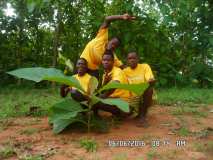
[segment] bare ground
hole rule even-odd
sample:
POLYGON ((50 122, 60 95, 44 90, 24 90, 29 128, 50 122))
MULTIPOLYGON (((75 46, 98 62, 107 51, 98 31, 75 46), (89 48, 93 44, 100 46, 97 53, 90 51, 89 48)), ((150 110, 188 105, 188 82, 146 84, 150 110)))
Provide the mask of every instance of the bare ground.
POLYGON ((207 116, 204 117, 191 114, 175 115, 171 114, 175 107, 171 106, 162 106, 156 105, 151 108, 148 116, 148 120, 150 125, 148 128, 140 128, 136 126, 136 120, 132 119, 127 119, 120 124, 111 128, 109 133, 91 133, 89 134, 78 131, 72 131, 68 130, 58 135, 53 134, 51 126, 48 123, 48 117, 41 118, 33 117, 11 118, 4 122, 0 132, 0 149, 4 149, 7 146, 11 146, 15 153, 7 158, 0 155, 0 159, 18 160, 27 155, 40 155, 48 160, 68 160, 72 159, 77 160, 83 159, 88 160, 128 160, 168 160, 173 159, 180 160, 184 159, 189 160, 210 160, 213 156, 213 133, 212 135, 213 119, 212 112, 213 106, 206 107, 200 112, 208 112, 207 116), (136 140, 141 142, 144 141, 145 146, 125 146, 115 147, 109 146, 109 140, 136 140), (97 150, 94 152, 87 152, 85 148, 80 147, 80 139, 84 138, 94 139, 97 143, 97 150), (154 146, 153 141, 159 141, 159 146, 154 146), (182 145, 178 147, 177 142, 181 140, 182 145))

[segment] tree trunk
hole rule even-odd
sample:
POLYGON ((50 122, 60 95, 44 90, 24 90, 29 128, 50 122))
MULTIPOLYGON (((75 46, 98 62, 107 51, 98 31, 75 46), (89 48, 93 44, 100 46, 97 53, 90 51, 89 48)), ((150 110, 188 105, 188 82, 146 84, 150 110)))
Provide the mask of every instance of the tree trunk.
MULTIPOLYGON (((18 32, 17 41, 16 56, 17 68, 21 68, 22 58, 22 54, 23 50, 22 50, 24 42, 24 7, 23 9, 24 4, 23 1, 19 1, 19 3, 18 4, 20 9, 18 15, 19 24, 18 25, 18 32)), ((18 79, 17 84, 17 85, 21 85, 21 79, 18 79)))
MULTIPOLYGON (((57 18, 57 23, 55 29, 53 43, 53 54, 52 63, 52 67, 53 67, 55 68, 57 64, 58 48, 59 44, 60 32, 60 25, 62 21, 61 20, 61 13, 60 9, 58 9, 57 18)), ((52 86, 53 87, 55 87, 55 83, 53 81, 52 86)))

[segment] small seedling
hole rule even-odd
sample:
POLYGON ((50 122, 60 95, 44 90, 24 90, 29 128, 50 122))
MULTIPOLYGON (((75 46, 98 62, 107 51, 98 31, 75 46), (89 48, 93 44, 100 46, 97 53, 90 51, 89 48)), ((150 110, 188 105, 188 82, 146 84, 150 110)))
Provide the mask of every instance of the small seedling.
POLYGON ((11 146, 6 146, 1 149, 0 150, 0 159, 4 159, 15 156, 16 154, 16 153, 13 147, 11 146))
POLYGON ((95 152, 97 149, 97 145, 96 141, 92 139, 86 139, 88 138, 84 139, 81 139, 80 142, 80 146, 86 149, 88 153, 89 152, 95 152))
POLYGON ((152 150, 153 151, 150 151, 146 154, 147 158, 147 160, 153 160, 159 158, 160 156, 157 152, 152 150))
POLYGON ((183 136, 189 136, 190 132, 187 128, 183 127, 181 127, 178 131, 178 135, 183 136))

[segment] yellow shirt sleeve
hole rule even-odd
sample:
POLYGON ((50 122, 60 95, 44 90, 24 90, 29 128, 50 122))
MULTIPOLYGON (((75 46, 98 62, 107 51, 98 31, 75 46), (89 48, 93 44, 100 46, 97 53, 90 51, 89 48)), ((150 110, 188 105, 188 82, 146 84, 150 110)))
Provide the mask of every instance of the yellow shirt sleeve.
POLYGON ((122 61, 118 59, 119 58, 115 55, 117 54, 114 54, 114 66, 119 67, 124 64, 122 62, 122 61))
POLYGON ((102 39, 108 41, 108 28, 103 28, 99 29, 99 30, 95 38, 98 39, 102 39))
POLYGON ((108 28, 103 28, 99 30, 95 38, 93 39, 87 44, 80 57, 86 59, 88 63, 88 68, 92 70, 97 70, 99 66, 101 63, 102 57, 104 53, 106 44, 108 43, 108 28))
POLYGON ((154 76, 152 72, 151 67, 147 64, 146 63, 144 67, 146 68, 144 68, 145 72, 145 80, 147 83, 150 79, 154 79, 154 76))

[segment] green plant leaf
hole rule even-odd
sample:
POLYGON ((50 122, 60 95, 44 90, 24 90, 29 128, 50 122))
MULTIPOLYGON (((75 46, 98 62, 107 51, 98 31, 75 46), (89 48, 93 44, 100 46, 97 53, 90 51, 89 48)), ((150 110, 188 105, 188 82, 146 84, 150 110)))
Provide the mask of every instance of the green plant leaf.
POLYGON ((109 98, 103 99, 99 98, 99 100, 103 103, 111 105, 115 105, 116 106, 124 112, 129 112, 130 111, 129 108, 129 104, 125 101, 119 98, 109 98))
POLYGON ((89 87, 88 90, 88 95, 92 95, 97 88, 98 86, 98 80, 93 76, 92 76, 89 82, 88 87, 89 87))
POLYGON ((83 112, 84 110, 81 106, 79 102, 77 102, 72 99, 66 99, 62 101, 61 102, 57 103, 50 108, 50 113, 49 118, 51 123, 52 122, 58 119, 68 119, 76 117, 79 112, 83 112))
POLYGON ((134 84, 123 84, 116 82, 111 82, 109 83, 100 89, 98 92, 99 94, 102 91, 110 89, 122 89, 127 90, 133 92, 138 95, 142 95, 144 91, 148 88, 149 84, 148 83, 134 84))
POLYGON ((36 6, 36 2, 35 2, 32 0, 27 0, 27 8, 29 13, 32 13, 34 10, 36 6))
POLYGON ((76 88, 80 90, 85 93, 84 89, 82 88, 78 80, 76 80, 76 78, 70 76, 66 76, 62 75, 64 76, 47 76, 43 77, 43 81, 44 80, 52 81, 64 84, 75 87, 76 88))
POLYGON ((57 103, 53 106, 50 109, 49 122, 52 123, 53 123, 53 132, 57 134, 64 130, 67 126, 75 122, 77 122, 86 123, 82 120, 84 119, 78 114, 81 112, 86 111, 81 107, 80 103, 77 102, 71 99, 66 99, 61 102, 57 103))
POLYGON ((32 68, 24 68, 18 69, 8 72, 7 73, 11 75, 15 76, 19 78, 23 78, 29 80, 36 81, 34 82, 39 82, 43 80, 46 80, 58 82, 64 84, 75 87, 76 88, 84 92, 85 92, 78 81, 73 77, 68 76, 70 77, 64 75, 62 71, 54 68, 49 68, 36 67, 32 68))
POLYGON ((68 67, 68 69, 72 72, 74 67, 72 66, 74 66, 72 62, 71 63, 70 59, 67 58, 60 53, 58 55, 58 59, 59 63, 60 63, 68 67))
POLYGON ((94 95, 90 97, 92 98, 90 100, 91 102, 90 101, 91 105, 92 106, 100 101, 100 97, 99 99, 98 97, 94 95))
POLYGON ((34 82, 39 82, 43 80, 43 77, 52 76, 58 76, 63 77, 64 75, 60 70, 53 68, 48 68, 37 67, 33 68, 22 68, 7 72, 9 74, 15 76, 19 78, 23 78, 29 80, 36 81, 34 82))
POLYGON ((79 118, 81 117, 75 117, 77 118, 63 119, 57 119, 53 121, 53 132, 56 134, 60 133, 62 131, 68 126, 73 123, 78 122, 80 122, 84 124, 86 123, 84 121, 79 118))

